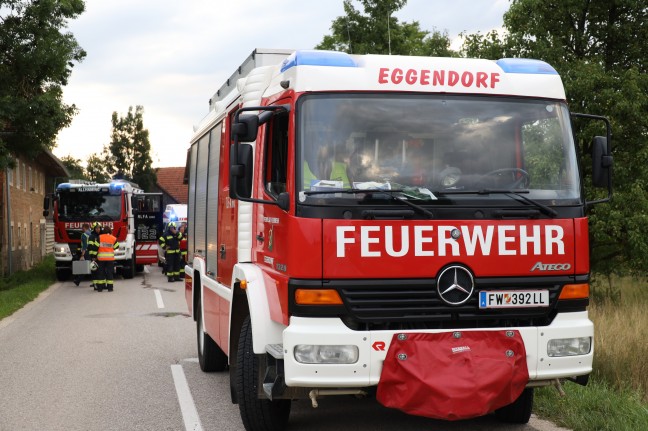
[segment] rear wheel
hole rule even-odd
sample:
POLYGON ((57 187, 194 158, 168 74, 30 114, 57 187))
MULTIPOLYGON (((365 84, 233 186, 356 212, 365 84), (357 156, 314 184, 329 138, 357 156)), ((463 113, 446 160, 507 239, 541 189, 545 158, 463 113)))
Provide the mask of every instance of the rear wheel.
POLYGON ((260 399, 258 395, 259 376, 259 360, 253 350, 252 330, 249 315, 242 325, 237 356, 236 381, 236 390, 240 413, 246 431, 282 431, 287 425, 291 407, 291 400, 284 399, 271 401, 267 399, 260 399))
POLYGON ((215 371, 223 371, 227 368, 228 358, 219 346, 214 341, 208 333, 204 332, 202 315, 201 312, 201 305, 199 301, 196 311, 197 321, 197 341, 199 362, 201 370, 206 372, 215 371))
POLYGON ((495 411, 495 415, 497 419, 503 422, 510 423, 524 424, 529 422, 532 410, 534 397, 534 388, 526 388, 518 398, 512 403, 495 411))

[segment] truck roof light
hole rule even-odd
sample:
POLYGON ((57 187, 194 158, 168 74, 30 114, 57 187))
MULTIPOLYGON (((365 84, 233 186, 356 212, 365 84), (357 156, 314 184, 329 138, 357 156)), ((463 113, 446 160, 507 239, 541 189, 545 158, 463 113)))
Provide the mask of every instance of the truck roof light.
POLYGON ((281 73, 295 66, 309 65, 314 66, 350 67, 357 67, 356 63, 347 53, 331 51, 305 50, 300 50, 294 52, 283 61, 281 68, 281 73))
POLYGON ((540 60, 519 58, 504 58, 496 61, 496 64, 500 66, 504 72, 509 73, 539 74, 553 74, 558 75, 557 71, 552 66, 545 62, 540 60))
POLYGON ((114 194, 119 194, 124 187, 125 185, 125 183, 118 183, 112 182, 111 184, 110 182, 109 188, 110 194, 116 195, 114 194))
POLYGON ((568 284, 564 286, 560 294, 559 298, 560 300, 569 299, 581 299, 589 297, 589 284, 585 283, 581 284, 568 284))
POLYGON ((338 292, 332 289, 296 289, 295 294, 295 302, 299 305, 339 305, 343 304, 338 292))

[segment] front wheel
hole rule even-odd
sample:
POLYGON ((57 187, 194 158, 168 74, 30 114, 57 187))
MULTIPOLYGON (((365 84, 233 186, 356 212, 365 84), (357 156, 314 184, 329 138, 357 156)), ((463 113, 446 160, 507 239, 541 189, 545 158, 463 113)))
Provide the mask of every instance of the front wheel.
POLYGON ((249 315, 247 316, 242 326, 240 336, 237 355, 236 380, 236 391, 241 417, 246 431, 279 431, 284 430, 287 424, 291 408, 291 400, 284 399, 272 401, 268 399, 260 399, 258 394, 259 376, 259 359, 254 353, 253 348, 252 329, 249 315))
POLYGON ((514 402, 495 411, 495 416, 499 421, 508 423, 525 424, 529 421, 532 411, 534 396, 534 388, 526 388, 518 398, 514 402))
POLYGON ((136 266, 135 260, 135 256, 134 253, 129 262, 122 267, 122 275, 124 279, 130 279, 134 278, 135 274, 136 266))
POLYGON ((69 269, 63 268, 57 268, 56 271, 56 277, 58 281, 66 281, 69 279, 71 272, 69 269))

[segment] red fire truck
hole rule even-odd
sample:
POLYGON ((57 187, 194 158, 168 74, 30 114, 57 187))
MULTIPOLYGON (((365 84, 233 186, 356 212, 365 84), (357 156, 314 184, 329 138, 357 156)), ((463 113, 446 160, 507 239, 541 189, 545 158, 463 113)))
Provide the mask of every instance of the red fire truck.
MULTIPOLYGON (((54 250, 57 278, 61 281, 67 280, 72 272, 72 263, 79 250, 83 224, 97 222, 111 227, 120 245, 115 254, 115 266, 125 278, 133 278, 136 272, 143 270, 143 265, 157 262, 157 237, 162 224, 162 195, 158 193, 144 193, 137 184, 122 180, 115 180, 102 184, 81 180, 73 180, 59 184, 53 196, 53 213, 55 241, 54 250)), ((49 212, 50 196, 45 201, 45 216, 49 212)))
POLYGON ((534 387, 574 382, 585 385, 592 370, 593 326, 587 312, 590 279, 587 208, 611 198, 611 126, 605 117, 570 113, 560 75, 546 62, 527 59, 497 60, 343 54, 339 52, 255 50, 210 100, 210 111, 197 128, 189 151, 189 262, 186 268, 186 300, 197 326, 199 364, 204 371, 229 371, 232 399, 239 406, 245 430, 279 430, 286 427, 292 400, 306 398, 316 407, 321 397, 338 395, 375 396, 379 403, 415 415, 454 420, 494 413, 502 421, 524 423, 530 418, 534 387), (583 147, 592 164, 583 168, 573 126, 584 120, 602 131, 583 147))

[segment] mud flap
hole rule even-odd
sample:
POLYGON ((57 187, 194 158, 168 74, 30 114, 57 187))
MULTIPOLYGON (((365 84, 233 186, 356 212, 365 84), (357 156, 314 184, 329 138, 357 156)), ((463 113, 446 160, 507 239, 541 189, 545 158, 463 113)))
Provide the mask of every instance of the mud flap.
POLYGON ((445 420, 460 420, 484 415, 515 401, 523 391, 529 379, 524 343, 518 330, 502 331, 472 331, 437 333, 411 333, 395 334, 386 356, 377 390, 377 400, 385 406, 398 409, 410 414, 445 420))

